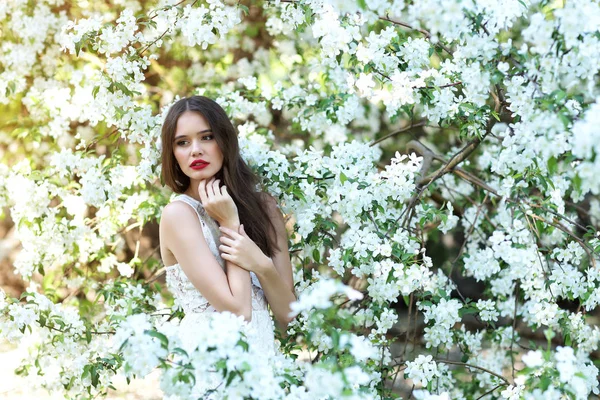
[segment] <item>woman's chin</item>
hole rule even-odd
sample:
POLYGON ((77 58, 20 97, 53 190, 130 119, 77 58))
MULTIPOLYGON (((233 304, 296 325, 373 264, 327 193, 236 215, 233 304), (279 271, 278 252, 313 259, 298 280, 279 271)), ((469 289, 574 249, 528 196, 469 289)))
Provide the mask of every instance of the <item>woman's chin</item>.
POLYGON ((192 173, 188 174, 188 177, 193 181, 199 182, 203 180, 209 180, 216 176, 217 174, 212 172, 206 171, 193 171, 192 173))

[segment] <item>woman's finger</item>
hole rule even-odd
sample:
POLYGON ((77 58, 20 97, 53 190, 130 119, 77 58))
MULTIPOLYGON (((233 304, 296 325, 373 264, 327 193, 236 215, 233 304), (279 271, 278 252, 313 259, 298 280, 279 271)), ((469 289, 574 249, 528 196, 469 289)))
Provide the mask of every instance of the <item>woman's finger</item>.
POLYGON ((227 188, 225 185, 221 187, 221 194, 226 197, 230 197, 230 196, 227 190, 227 188))
POLYGON ((232 262, 236 259, 233 256, 227 253, 221 253, 221 258, 227 261, 232 261, 232 262))
POLYGON ((233 248, 225 245, 219 245, 219 250, 223 253, 232 254, 233 252, 233 248))
POLYGON ((233 233, 235 233, 235 231, 231 229, 224 226, 220 226, 219 228, 221 231, 223 233, 229 236, 232 236, 233 233))
POLYGON ((231 247, 232 246, 235 244, 235 240, 232 239, 226 236, 221 236, 220 238, 220 242, 223 244, 231 247))
POLYGON ((209 199, 215 197, 215 195, 213 187, 214 178, 212 178, 206 185, 207 194, 209 199))
POLYGON ((212 184, 212 189, 216 197, 217 196, 221 196, 220 186, 219 185, 220 181, 219 179, 215 179, 212 184))
POLYGON ((227 235, 233 239, 238 240, 242 238, 242 237, 240 234, 233 230, 223 226, 218 227, 221 231, 222 232, 227 235))
POLYGON ((206 179, 205 181, 204 179, 200 181, 198 188, 200 199, 202 204, 206 204, 208 199, 207 197, 206 186, 206 179))

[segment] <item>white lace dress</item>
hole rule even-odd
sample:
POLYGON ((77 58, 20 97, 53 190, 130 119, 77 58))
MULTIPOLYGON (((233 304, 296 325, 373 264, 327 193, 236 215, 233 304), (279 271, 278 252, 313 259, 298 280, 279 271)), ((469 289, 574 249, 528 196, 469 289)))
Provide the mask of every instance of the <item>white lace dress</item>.
MULTIPOLYGON (((179 329, 183 332, 193 332, 198 324, 206 324, 210 314, 216 311, 194 286, 178 264, 166 267, 166 283, 174 298, 176 306, 180 306, 186 314, 181 321, 179 329)), ((252 315, 251 322, 246 326, 245 333, 249 341, 262 355, 275 355, 274 325, 268 310, 265 296, 258 278, 251 271, 252 293, 252 315)), ((200 202, 189 196, 183 194, 175 197, 172 201, 183 201, 194 209, 202 226, 203 234, 212 253, 222 268, 225 268, 225 261, 221 258, 218 248, 220 233, 217 222, 206 213, 200 202)), ((189 343, 182 343, 184 348, 193 349, 198 344, 193 342, 194 335, 181 335, 182 341, 189 343)), ((211 379, 207 379, 206 384, 210 384, 211 379)))

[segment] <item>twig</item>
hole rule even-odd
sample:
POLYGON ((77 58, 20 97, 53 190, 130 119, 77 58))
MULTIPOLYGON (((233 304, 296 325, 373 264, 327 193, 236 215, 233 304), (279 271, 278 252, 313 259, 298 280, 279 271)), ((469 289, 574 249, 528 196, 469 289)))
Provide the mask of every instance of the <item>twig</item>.
MULTIPOLYGON (((173 30, 173 27, 168 27, 159 37, 152 42, 145 46, 142 50, 138 51, 138 55, 141 56, 146 50, 165 36, 168 32, 173 30)), ((161 8, 164 10, 174 8, 188 0, 182 0, 177 3, 171 6, 161 8)), ((149 20, 154 19, 158 14, 157 12, 155 15, 147 19, 149 20)), ((198 0, 195 0, 191 5, 192 8, 198 0)))
POLYGON ((367 210, 366 212, 369 218, 373 224, 374 227, 377 234, 380 235, 380 232, 379 227, 373 216, 370 211, 367 210))
POLYGON ((512 376, 513 382, 515 378, 514 356, 513 351, 513 345, 515 341, 516 320, 517 314, 517 310, 519 291, 519 285, 518 283, 516 284, 515 295, 514 309, 513 318, 512 334, 510 350, 511 358, 512 376))
POLYGON ((462 81, 459 81, 455 82, 439 86, 430 87, 426 87, 426 88, 431 89, 439 89, 451 87, 462 85, 463 83, 462 81))
POLYGON ((426 125, 427 120, 423 120, 416 123, 412 123, 408 126, 400 129, 374 141, 369 146, 373 146, 389 138, 404 132, 408 131, 413 128, 422 126, 426 125))
POLYGON ((169 27, 156 39, 152 42, 147 45, 142 49, 139 52, 138 50, 138 55, 140 56, 149 48, 164 37, 169 31, 173 29, 172 27, 169 27))
POLYGON ((497 389, 503 386, 506 386, 506 384, 501 384, 503 383, 499 384, 492 389, 480 396, 476 399, 474 400, 479 400, 495 391, 497 389))
POLYGON ((423 161, 420 170, 418 174, 418 178, 421 179, 429 169, 434 159, 435 160, 444 162, 445 160, 432 151, 419 141, 415 139, 410 141, 406 145, 406 150, 416 150, 423 157, 423 161))
MULTIPOLYGON (((446 187, 451 191, 457 193, 461 195, 473 206, 478 207, 479 203, 476 202, 471 198, 467 195, 463 194, 459 192, 455 189, 451 187, 446 187)), ((488 215, 484 213, 483 216, 490 225, 491 226, 496 230, 497 228, 495 223, 490 219, 488 215)), ((479 230, 480 233, 484 233, 483 232, 479 230)))
MULTIPOLYGON (((117 333, 114 331, 104 331, 106 332, 98 331, 90 331, 89 330, 90 334, 99 335, 109 335, 117 333)), ((49 328, 48 329, 63 333, 67 333, 68 331, 57 328, 53 326, 47 325, 45 325, 41 327, 49 328)), ((79 335, 80 337, 84 337, 80 334, 79 335)))
POLYGON ((435 361, 439 363, 442 363, 462 366, 465 367, 477 369, 487 373, 496 377, 500 379, 505 382, 506 385, 509 385, 510 383, 508 380, 501 375, 490 370, 482 367, 466 363, 455 361, 436 359, 435 361))
POLYGON ((584 231, 587 231, 587 228, 577 222, 572 220, 564 215, 557 212, 547 207, 539 207, 546 211, 576 226, 584 231))
MULTIPOLYGON (((182 0, 177 3, 173 5, 160 8, 161 9, 160 10, 165 11, 172 8, 176 7, 188 0, 182 0)), ((148 17, 148 20, 154 19, 158 14, 157 12, 160 9, 158 9, 151 10, 155 12, 156 12, 155 15, 148 17)))
MULTIPOLYGON (((430 32, 424 29, 414 27, 406 23, 399 21, 391 20, 387 14, 385 17, 379 17, 380 20, 382 20, 393 23, 393 24, 407 28, 413 30, 415 30, 423 34, 427 39, 431 39, 431 35, 432 36, 430 32)), ((443 50, 445 50, 449 55, 453 55, 452 51, 447 47, 440 42, 439 42, 434 45, 440 46, 443 50)))
POLYGON ((586 253, 592 265, 596 268, 596 263, 593 254, 585 243, 578 237, 562 224, 555 218, 553 218, 557 221, 549 221, 535 214, 531 214, 530 217, 534 219, 537 219, 558 229, 565 233, 569 236, 573 238, 583 249, 586 253))
POLYGON ((98 137, 93 140, 85 146, 84 151, 86 152, 94 145, 95 145, 100 142, 100 140, 106 139, 112 136, 113 134, 118 133, 118 129, 116 127, 115 129, 111 131, 106 133, 100 137, 98 137))
POLYGON ((430 185, 438 179, 456 167, 460 163, 466 159, 479 145, 487 135, 487 131, 482 137, 477 137, 470 141, 443 166, 438 169, 438 170, 427 177, 421 179, 419 183, 420 185, 424 184, 412 198, 409 204, 402 214, 397 218, 396 222, 406 213, 402 226, 405 226, 412 217, 412 213, 410 213, 421 196, 430 185))
POLYGON ((410 294, 409 308, 408 313, 408 325, 406 329, 406 333, 404 346, 403 351, 403 357, 406 353, 406 350, 408 345, 408 341, 410 333, 411 316, 412 312, 414 297, 414 292, 410 294))
POLYGON ((450 272, 448 276, 451 278, 454 268, 458 260, 462 255, 466 246, 466 244, 475 229, 475 225, 478 219, 481 212, 482 206, 486 203, 488 198, 488 194, 486 193, 485 197, 482 203, 478 206, 476 214, 472 222, 459 251, 457 255, 451 264, 451 268, 450 272))
POLYGON ((166 267, 164 265, 163 267, 159 269, 149 278, 145 281, 145 284, 150 284, 152 283, 163 275, 166 271, 166 267))
POLYGON ((425 184, 423 191, 434 181, 447 173, 454 168, 468 157, 479 145, 487 135, 487 131, 482 137, 477 137, 469 142, 457 153, 442 167, 428 177, 424 178, 421 184, 425 184))
POLYGON ((463 169, 457 166, 452 172, 456 175, 465 180, 499 197, 501 197, 497 192, 497 191, 475 176, 463 169))

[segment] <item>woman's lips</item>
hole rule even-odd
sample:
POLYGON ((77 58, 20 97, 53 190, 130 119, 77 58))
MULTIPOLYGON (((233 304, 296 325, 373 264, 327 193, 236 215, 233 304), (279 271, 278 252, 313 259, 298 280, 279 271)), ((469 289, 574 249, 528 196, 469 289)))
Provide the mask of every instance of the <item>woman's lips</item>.
POLYGON ((189 167, 194 170, 199 170, 203 169, 209 165, 209 163, 196 163, 189 167))

